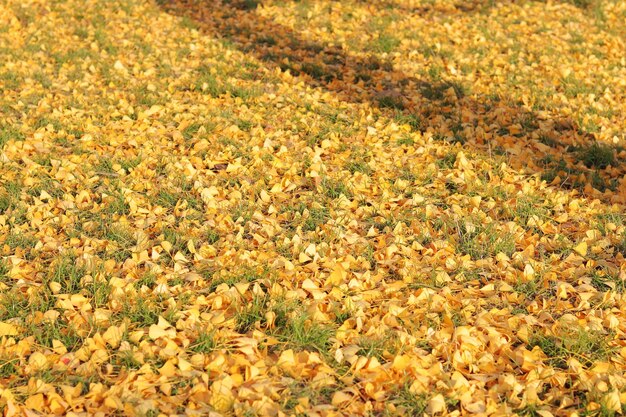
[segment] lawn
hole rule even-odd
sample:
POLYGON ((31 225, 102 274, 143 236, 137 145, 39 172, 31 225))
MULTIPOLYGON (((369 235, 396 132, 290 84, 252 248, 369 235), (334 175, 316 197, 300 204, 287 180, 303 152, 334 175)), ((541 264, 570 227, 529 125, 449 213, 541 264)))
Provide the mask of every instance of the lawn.
POLYGON ((5 415, 244 416, 413 416, 429 415, 614 416, 626 413, 626 70, 626 2, 619 0, 380 0, 222 0, 0 0, 0 405, 5 415))

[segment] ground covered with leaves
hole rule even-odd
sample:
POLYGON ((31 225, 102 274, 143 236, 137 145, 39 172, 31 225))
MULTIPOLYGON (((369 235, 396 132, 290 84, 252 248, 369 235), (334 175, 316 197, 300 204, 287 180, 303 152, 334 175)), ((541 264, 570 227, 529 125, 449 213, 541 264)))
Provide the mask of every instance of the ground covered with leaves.
POLYGON ((5 415, 234 415, 238 416, 551 415, 612 416, 626 412, 626 211, 626 2, 617 0, 481 1, 435 0, 336 1, 66 0, 3 0, 0 6, 0 403, 5 415))

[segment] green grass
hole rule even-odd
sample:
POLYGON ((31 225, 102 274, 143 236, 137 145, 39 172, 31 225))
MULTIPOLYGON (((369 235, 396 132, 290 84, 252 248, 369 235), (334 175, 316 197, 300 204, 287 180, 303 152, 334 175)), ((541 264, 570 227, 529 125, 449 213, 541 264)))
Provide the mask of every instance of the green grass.
POLYGON ((172 246, 171 252, 174 256, 177 252, 181 252, 184 255, 189 255, 190 253, 187 244, 189 238, 179 231, 170 227, 166 227, 162 232, 163 240, 169 242, 172 246))
POLYGON ((592 366, 596 361, 605 360, 611 355, 614 350, 609 344, 609 339, 606 335, 596 331, 591 331, 580 328, 567 330, 560 334, 550 335, 538 333, 531 336, 528 343, 529 350, 537 346, 546 354, 548 363, 555 368, 567 369, 567 359, 574 358, 587 367, 592 366))
POLYGON ((76 257, 72 255, 67 255, 57 259, 55 265, 46 278, 46 283, 49 284, 53 282, 60 284, 59 294, 75 294, 81 292, 82 287, 81 280, 86 274, 86 269, 83 267, 78 265, 76 257))
POLYGON ((390 53, 401 44, 400 40, 392 35, 384 34, 380 34, 375 40, 370 43, 369 47, 372 51, 380 53, 390 53))
POLYGON ((137 280, 134 284, 135 288, 139 290, 140 289, 144 286, 148 287, 149 289, 153 289, 156 285, 156 274, 152 272, 147 272, 142 275, 140 279, 137 280))
POLYGON ((399 110, 404 110, 405 106, 401 97, 388 94, 381 96, 377 98, 377 103, 379 107, 384 108, 399 110))
POLYGON ((315 203, 310 205, 302 202, 297 205, 287 207, 282 210, 283 213, 289 213, 291 218, 289 220, 288 228, 293 230, 298 226, 302 226, 302 230, 306 232, 315 231, 319 227, 325 224, 330 217, 330 212, 328 208, 315 203))
POLYGON ((317 351, 323 356, 329 354, 332 341, 335 331, 333 327, 311 321, 304 311, 298 310, 295 315, 288 318, 286 324, 278 328, 276 337, 290 348, 297 350, 317 351))
POLYGON ((356 355, 371 357, 376 357, 381 362, 383 361, 385 352, 396 353, 396 346, 394 346, 395 342, 393 338, 389 336, 383 337, 362 337, 358 339, 356 343, 360 348, 356 355))
POLYGON ((174 193, 163 189, 159 191, 154 200, 156 204, 162 207, 170 209, 174 208, 178 201, 179 201, 180 197, 177 193, 174 193))
POLYGON ((211 245, 218 243, 220 239, 220 234, 216 231, 213 229, 209 229, 205 231, 204 236, 204 242, 205 242, 211 245))
POLYGON ((31 307, 31 303, 26 295, 15 291, 9 291, 0 295, 0 319, 3 320, 18 318, 23 318, 25 313, 29 311, 31 307))
POLYGON ((126 228, 118 226, 111 227, 108 226, 104 237, 110 241, 115 242, 116 246, 113 251, 113 257, 117 262, 122 262, 132 256, 132 252, 130 249, 135 243, 132 233, 126 228))
POLYGON ((447 154, 442 158, 438 159, 436 163, 439 168, 442 169, 449 169, 453 168, 456 161, 456 157, 457 153, 455 152, 450 152, 447 154))
POLYGON ((197 337, 191 344, 189 348, 192 352, 198 353, 202 353, 207 354, 212 352, 220 346, 217 342, 215 332, 209 331, 201 331, 197 336, 197 337))
POLYGON ((12 199, 8 194, 4 193, 0 194, 0 214, 3 214, 8 211, 10 207, 11 207, 13 202, 12 199))
POLYGON ((135 356, 131 350, 127 350, 123 351, 119 351, 115 354, 113 356, 110 361, 113 365, 117 366, 121 370, 135 370, 140 369, 142 365, 139 361, 135 356))
POLYGON ((16 364, 20 360, 16 358, 6 358, 2 357, 4 358, 0 358, 0 378, 3 379, 9 378, 18 375, 19 370, 16 364))
POLYGON ((152 300, 151 300, 145 296, 137 295, 131 299, 127 299, 123 304, 119 316, 129 320, 133 327, 144 328, 157 323, 159 315, 161 314, 161 308, 152 300))
POLYGON ((141 156, 135 156, 137 157, 122 159, 117 161, 123 169, 127 172, 137 167, 142 161, 142 160, 141 156))
POLYGON ((389 402, 395 405, 400 415, 415 416, 423 416, 426 412, 428 403, 426 394, 415 394, 410 389, 410 383, 407 382, 399 389, 394 390, 389 402))
POLYGON ((39 240, 33 236, 28 235, 21 233, 10 233, 6 238, 4 242, 7 245, 13 250, 19 247, 26 250, 34 248, 34 247, 39 240))
POLYGON ((82 343, 82 338, 75 328, 61 320, 55 321, 44 320, 43 322, 35 324, 31 324, 27 332, 33 334, 38 345, 53 348, 53 341, 58 340, 70 351, 77 349, 82 343))
POLYGON ((345 167, 352 175, 358 172, 364 174, 369 175, 373 173, 373 169, 367 163, 365 155, 357 151, 358 152, 353 152, 349 160, 346 162, 345 167))
POLYGON ((407 114, 400 112, 396 114, 394 119, 398 125, 407 125, 410 127, 411 131, 416 132, 420 131, 423 125, 423 121, 422 121, 421 117, 415 114, 407 114))
POLYGON ((92 304, 95 308, 102 307, 106 306, 108 302, 111 290, 111 286, 107 280, 94 280, 93 282, 85 286, 88 295, 91 299, 92 304))
POLYGON ((591 285, 599 291, 605 292, 606 291, 614 291, 618 293, 624 293, 626 286, 626 282, 620 279, 617 272, 612 273, 606 270, 594 270, 591 274, 591 285))
POLYGON ((130 205, 126 202, 124 197, 121 192, 116 192, 114 195, 110 196, 108 201, 106 205, 103 210, 105 214, 112 215, 126 215, 130 214, 130 205))
POLYGON ((308 215, 305 219, 303 225, 303 231, 315 231, 319 227, 327 222, 330 217, 329 210, 324 207, 319 208, 310 208, 308 211, 308 215))
POLYGON ((268 305, 270 301, 267 295, 261 296, 254 296, 252 300, 239 308, 235 314, 236 328, 235 328, 238 333, 245 334, 252 330, 257 323, 264 324, 266 320, 265 313, 268 312, 268 305))
POLYGON ((322 179, 321 188, 322 186, 322 193, 326 196, 331 199, 336 199, 343 195, 344 196, 349 199, 351 199, 353 195, 348 186, 344 181, 340 180, 336 180, 326 177, 322 179))
POLYGON ((484 225, 477 221, 473 223, 456 223, 455 228, 457 239, 457 248, 459 252, 470 255, 474 259, 484 259, 495 256, 500 252, 510 257, 515 251, 515 240, 512 234, 497 229, 495 225, 491 224, 484 225))
POLYGON ((2 126, 0 129, 0 150, 7 143, 11 140, 23 141, 25 139, 25 135, 19 130, 15 127, 11 126, 2 126))
POLYGON ((583 148, 579 151, 579 159, 588 167, 593 167, 601 169, 605 168, 611 165, 615 166, 616 162, 614 151, 611 147, 599 143, 595 143, 590 146, 583 148))
POLYGON ((4 282, 8 279, 8 275, 10 271, 10 268, 7 261, 1 258, 0 259, 0 282, 4 282))

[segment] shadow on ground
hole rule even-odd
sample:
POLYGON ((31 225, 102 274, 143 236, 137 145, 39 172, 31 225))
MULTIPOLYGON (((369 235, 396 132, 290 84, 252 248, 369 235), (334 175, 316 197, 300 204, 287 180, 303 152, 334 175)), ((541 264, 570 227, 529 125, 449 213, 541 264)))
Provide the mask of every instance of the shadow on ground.
MULTIPOLYGON (((455 142, 480 150, 509 155, 510 164, 529 173, 539 173, 549 183, 562 188, 576 188, 584 193, 590 191, 589 185, 599 191, 610 191, 603 195, 608 198, 618 185, 618 179, 607 174, 605 169, 613 157, 613 149, 597 144, 593 135, 585 132, 569 117, 546 117, 525 109, 521 103, 514 103, 502 93, 499 97, 467 94, 464 86, 453 80, 442 80, 435 82, 404 73, 396 69, 390 62, 372 56, 364 57, 352 54, 338 46, 315 42, 290 28, 265 18, 257 10, 258 0, 233 0, 225 2, 194 0, 160 0, 159 4, 167 13, 188 18, 206 35, 227 40, 240 50, 254 56, 270 67, 277 67, 301 78, 311 85, 337 94, 344 101, 369 104, 379 108, 389 117, 408 120, 413 129, 431 132, 436 140, 455 142), (479 138, 474 132, 487 126, 492 130, 479 138), (513 148, 508 147, 512 143, 517 145, 513 148)), ((405 11, 422 14, 463 13, 478 13, 490 7, 488 1, 468 1, 451 10, 443 10, 427 7, 405 11)), ((396 6, 388 1, 375 4, 377 8, 396 6)))

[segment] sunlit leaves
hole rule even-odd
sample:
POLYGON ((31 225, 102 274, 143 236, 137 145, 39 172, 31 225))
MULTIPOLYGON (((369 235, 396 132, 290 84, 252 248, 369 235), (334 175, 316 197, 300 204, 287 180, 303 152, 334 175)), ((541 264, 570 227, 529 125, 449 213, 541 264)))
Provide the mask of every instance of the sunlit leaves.
POLYGON ((0 44, 4 45, 0 76, 0 376, 4 414, 222 415, 614 415, 624 402, 624 306, 626 239, 624 169, 623 3, 599 0, 587 2, 321 1, 94 1, 8 2, 0 8, 0 44))

